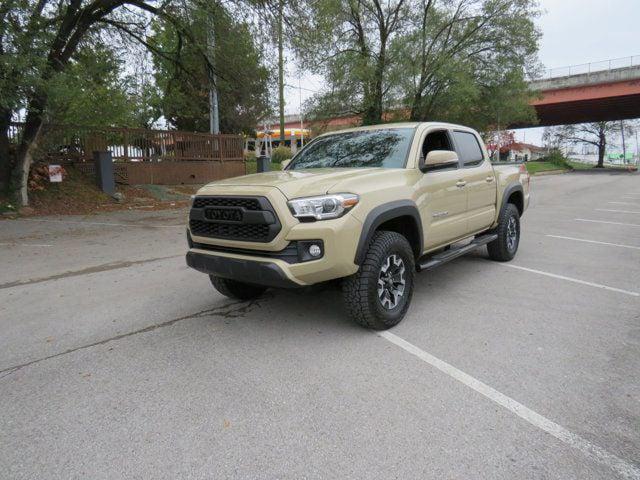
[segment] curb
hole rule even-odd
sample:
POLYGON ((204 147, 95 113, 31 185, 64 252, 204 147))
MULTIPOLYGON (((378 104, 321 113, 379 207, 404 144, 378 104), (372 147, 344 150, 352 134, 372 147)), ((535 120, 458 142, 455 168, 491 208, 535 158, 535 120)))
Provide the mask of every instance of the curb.
POLYGON ((531 174, 531 176, 540 176, 551 175, 562 174, 567 173, 572 171, 573 170, 565 169, 559 169, 557 170, 552 170, 542 171, 535 173, 531 174))

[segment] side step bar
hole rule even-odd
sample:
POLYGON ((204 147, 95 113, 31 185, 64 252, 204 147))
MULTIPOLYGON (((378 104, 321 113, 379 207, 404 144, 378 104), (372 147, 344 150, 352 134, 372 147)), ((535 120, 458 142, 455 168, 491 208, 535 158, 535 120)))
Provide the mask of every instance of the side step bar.
POLYGON ((460 247, 450 249, 440 253, 421 259, 416 266, 418 272, 433 269, 445 263, 468 253, 498 238, 498 234, 486 234, 476 238, 468 244, 460 247))

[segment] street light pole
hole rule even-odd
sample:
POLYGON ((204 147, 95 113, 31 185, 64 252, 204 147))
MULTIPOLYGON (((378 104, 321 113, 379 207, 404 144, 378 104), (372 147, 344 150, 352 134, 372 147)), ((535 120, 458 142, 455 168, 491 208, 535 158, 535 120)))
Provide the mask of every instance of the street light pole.
POLYGON ((284 103, 284 67, 283 44, 283 26, 284 4, 284 0, 278 0, 277 37, 278 35, 278 82, 279 104, 279 145, 284 145, 285 141, 284 103))
POLYGON ((213 13, 209 13, 209 27, 207 33, 208 44, 207 47, 207 54, 209 61, 209 125, 211 134, 220 134, 219 123, 219 114, 218 95, 214 70, 215 48, 215 34, 213 13))

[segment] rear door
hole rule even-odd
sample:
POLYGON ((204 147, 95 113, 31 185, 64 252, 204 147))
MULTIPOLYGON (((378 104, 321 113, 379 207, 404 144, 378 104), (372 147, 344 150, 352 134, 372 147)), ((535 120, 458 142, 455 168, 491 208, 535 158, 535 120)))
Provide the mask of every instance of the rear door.
POLYGON ((496 210, 497 187, 492 165, 480 144, 481 140, 475 133, 463 130, 453 130, 452 135, 459 158, 461 170, 461 177, 466 181, 467 201, 466 213, 468 233, 474 233, 489 227, 494 221, 496 210))

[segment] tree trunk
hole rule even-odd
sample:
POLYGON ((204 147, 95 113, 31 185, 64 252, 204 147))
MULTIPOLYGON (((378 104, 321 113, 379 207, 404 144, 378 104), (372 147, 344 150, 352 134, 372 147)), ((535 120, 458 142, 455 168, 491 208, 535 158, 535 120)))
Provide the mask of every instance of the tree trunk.
POLYGON ((39 98, 30 105, 16 159, 11 178, 12 187, 15 197, 17 203, 22 206, 28 206, 29 202, 28 195, 28 179, 31 166, 33 162, 33 153, 37 147, 43 121, 40 106, 44 104, 44 98, 39 98))
POLYGON ((604 158, 606 147, 606 138, 605 133, 601 131, 599 135, 598 156, 598 162, 596 166, 596 168, 604 168, 604 158))
POLYGON ((375 69, 373 82, 372 82, 369 96, 365 98, 365 108, 362 121, 363 125, 372 125, 382 123, 383 107, 382 109, 383 99, 383 79, 386 60, 385 59, 385 50, 383 45, 375 69))
POLYGON ((413 99, 412 106, 411 104, 410 119, 412 121, 418 121, 422 120, 421 115, 422 94, 420 92, 416 92, 413 99))
POLYGON ((0 110, 0 193, 8 194, 10 182, 13 159, 11 156, 10 148, 9 131, 11 116, 11 111, 7 109, 0 110))

